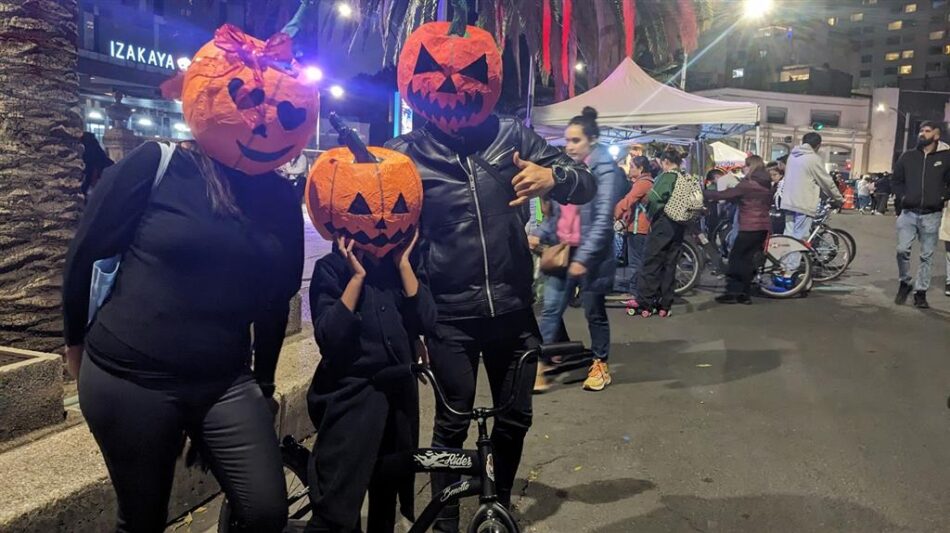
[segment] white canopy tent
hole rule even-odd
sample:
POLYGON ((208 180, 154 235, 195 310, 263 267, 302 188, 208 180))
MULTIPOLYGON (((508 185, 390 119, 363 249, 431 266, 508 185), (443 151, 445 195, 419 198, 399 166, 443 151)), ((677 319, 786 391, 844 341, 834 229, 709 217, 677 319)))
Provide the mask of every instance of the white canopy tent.
POLYGON ((649 142, 654 140, 686 144, 705 139, 714 139, 735 135, 756 127, 759 119, 759 106, 754 103, 716 100, 688 93, 656 81, 629 58, 625 58, 617 68, 599 85, 573 98, 551 105, 534 108, 531 118, 532 124, 540 134, 550 139, 561 137, 569 120, 580 113, 586 105, 598 110, 598 120, 605 142, 616 142, 630 141, 649 142))
POLYGON ((718 141, 709 144, 713 161, 717 166, 728 167, 743 166, 748 153, 718 141))

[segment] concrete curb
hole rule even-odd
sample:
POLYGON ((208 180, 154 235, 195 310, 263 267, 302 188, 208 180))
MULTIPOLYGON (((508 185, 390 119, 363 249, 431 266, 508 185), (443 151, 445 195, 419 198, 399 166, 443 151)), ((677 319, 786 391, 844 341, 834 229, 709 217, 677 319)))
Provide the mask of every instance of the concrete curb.
MULTIPOLYGON (((115 497, 102 456, 88 427, 83 423, 0 454, 0 471, 4 480, 0 487, 0 501, 5 502, 0 511, 0 531, 15 531, 23 533, 61 531, 105 532, 114 530, 116 511, 115 497)), ((292 434, 300 440, 314 433, 306 408, 306 392, 320 356, 308 326, 303 332, 285 341, 276 375, 277 397, 282 409, 278 415, 279 435, 292 434)), ((169 507, 169 519, 180 516, 197 507, 220 491, 214 477, 195 468, 187 469, 179 459, 169 507)))

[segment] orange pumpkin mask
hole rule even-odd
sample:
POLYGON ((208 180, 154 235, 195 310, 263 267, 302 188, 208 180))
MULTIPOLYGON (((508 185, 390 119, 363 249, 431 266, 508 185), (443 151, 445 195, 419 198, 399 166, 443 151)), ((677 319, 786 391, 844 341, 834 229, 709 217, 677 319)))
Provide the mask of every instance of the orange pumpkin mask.
POLYGON ((328 241, 340 236, 355 240, 355 247, 381 258, 399 245, 411 239, 417 227, 423 200, 422 180, 410 158, 398 152, 371 146, 369 150, 381 163, 355 163, 353 153, 347 147, 337 147, 324 152, 316 161, 308 177, 306 192, 306 203, 312 222, 319 233, 328 241))
POLYGON ((227 166, 252 175, 264 173, 273 170, 299 154, 314 133, 318 112, 319 100, 317 88, 303 81, 298 64, 293 60, 290 37, 283 33, 276 34, 265 43, 246 34, 234 26, 224 25, 216 31, 214 39, 202 47, 196 54, 182 81, 181 97, 184 117, 198 143, 209 156, 227 166))
POLYGON ((421 26, 407 38, 399 58, 397 78, 400 93, 411 108, 442 130, 450 133, 482 123, 491 113, 500 98, 502 82, 502 57, 490 33, 473 26, 465 26, 465 35, 451 34, 449 22, 430 22, 421 26))

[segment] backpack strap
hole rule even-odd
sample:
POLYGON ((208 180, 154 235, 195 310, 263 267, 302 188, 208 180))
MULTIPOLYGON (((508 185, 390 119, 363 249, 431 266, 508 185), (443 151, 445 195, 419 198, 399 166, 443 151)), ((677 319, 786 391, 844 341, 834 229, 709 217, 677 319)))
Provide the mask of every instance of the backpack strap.
POLYGON ((166 142, 157 142, 158 145, 161 151, 161 155, 151 190, 153 191, 157 189, 163 179, 171 159, 176 149, 177 145, 176 143, 166 142))

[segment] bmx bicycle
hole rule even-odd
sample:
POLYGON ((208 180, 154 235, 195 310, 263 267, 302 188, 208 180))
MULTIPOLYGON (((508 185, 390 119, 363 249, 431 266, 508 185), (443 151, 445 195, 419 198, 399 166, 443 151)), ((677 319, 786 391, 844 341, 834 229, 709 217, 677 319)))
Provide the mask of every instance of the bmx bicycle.
MULTIPOLYGON (((510 511, 499 502, 495 484, 493 444, 489 437, 488 420, 511 409, 519 391, 514 387, 500 407, 475 407, 470 411, 459 411, 449 405, 441 386, 429 367, 419 364, 393 367, 382 372, 373 380, 384 386, 396 380, 417 378, 432 385, 437 403, 454 415, 475 421, 477 429, 476 449, 421 448, 382 457, 378 466, 384 474, 401 475, 407 473, 451 473, 463 475, 463 479, 449 486, 434 496, 410 528, 408 533, 422 533, 429 530, 443 508, 462 499, 478 496, 480 505, 468 523, 467 533, 520 533, 520 528, 510 511)), ((288 486, 288 526, 295 529, 303 525, 312 513, 312 503, 309 499, 309 451, 287 435, 280 444, 288 486)), ((581 342, 567 342, 540 346, 522 353, 515 367, 514 383, 519 383, 525 362, 539 357, 572 356, 588 351, 581 342)), ((219 515, 218 532, 223 533, 230 531, 233 516, 230 504, 225 499, 219 515)))

